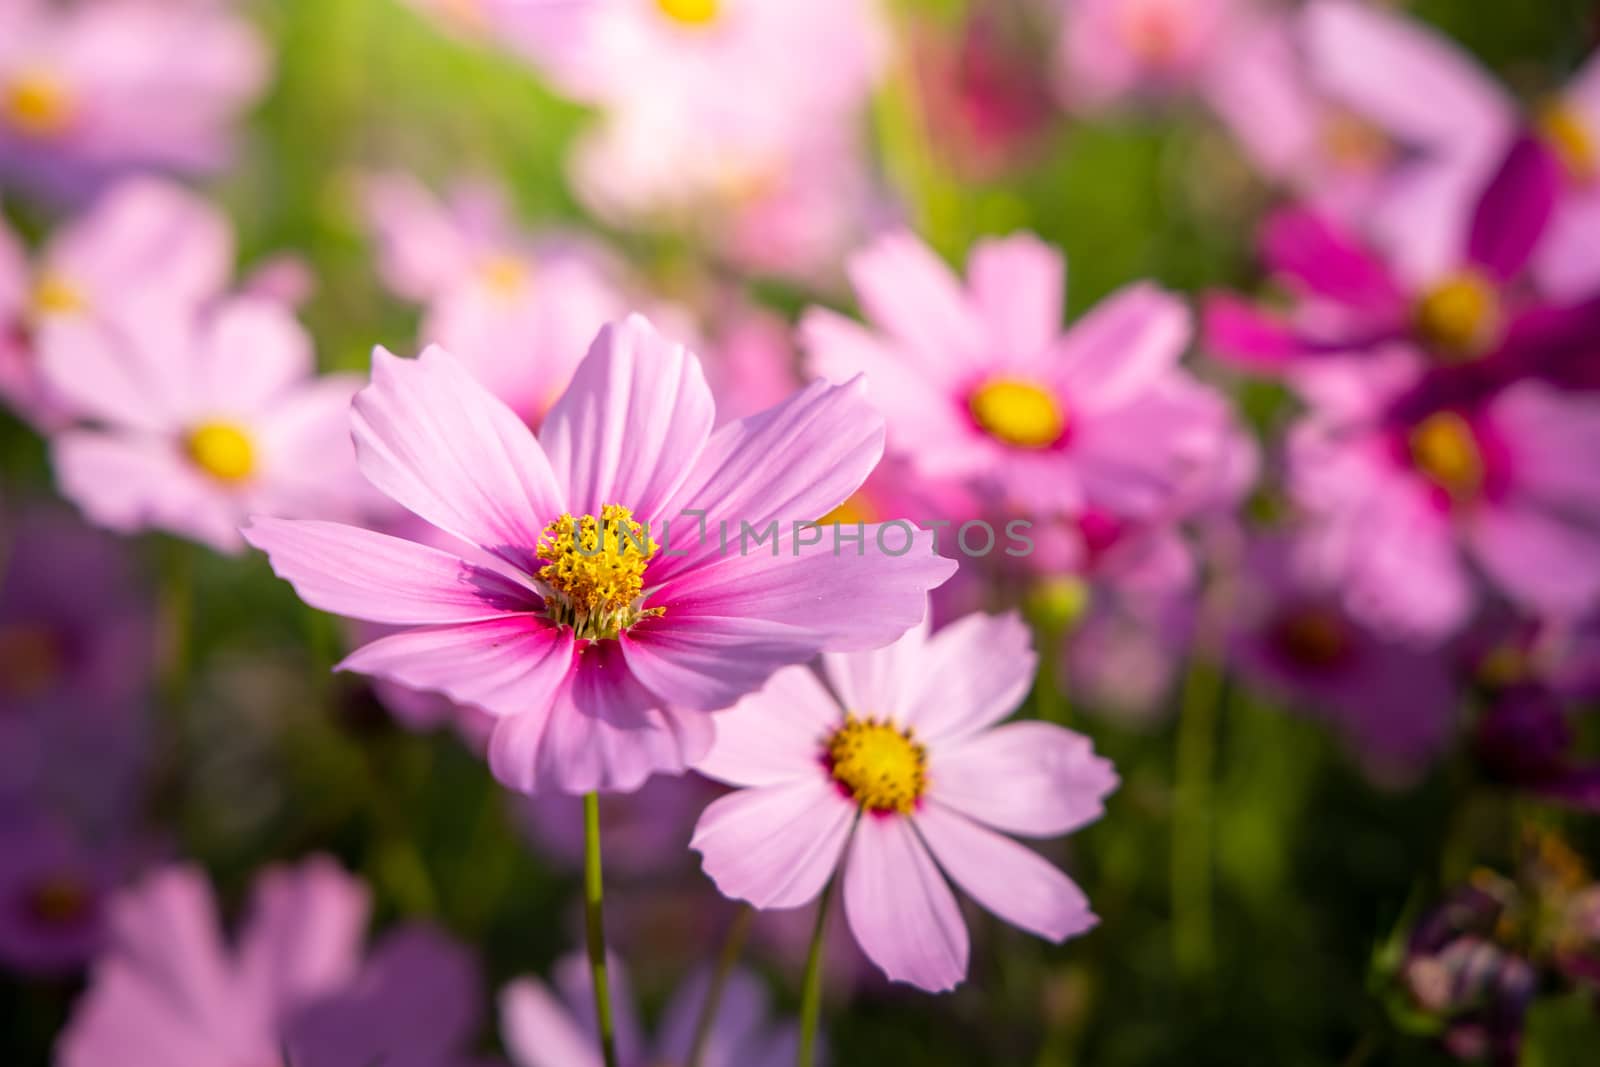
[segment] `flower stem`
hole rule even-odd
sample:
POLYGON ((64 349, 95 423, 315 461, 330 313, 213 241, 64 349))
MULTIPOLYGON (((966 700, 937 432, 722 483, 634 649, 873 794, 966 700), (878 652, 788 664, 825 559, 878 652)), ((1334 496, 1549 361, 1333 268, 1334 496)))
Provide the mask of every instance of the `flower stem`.
POLYGON ((824 889, 820 898, 803 980, 801 1015, 801 1031, 796 1067, 814 1067, 816 1036, 819 1022, 822 980, 821 969, 825 931, 829 907, 838 877, 834 876, 824 889))
POLYGON ((598 793, 591 792, 584 796, 585 843, 584 883, 587 947, 594 992, 597 1029, 605 1067, 618 1067, 619 1062, 616 1051, 603 917, 603 892, 598 793))
POLYGON ((1171 847, 1170 885, 1174 963, 1181 974, 1193 976, 1210 968, 1213 952, 1211 844, 1214 770, 1219 707, 1223 681, 1222 670, 1204 649, 1198 649, 1185 679, 1179 715, 1171 847))
POLYGON ((729 926, 724 938, 715 970, 712 975, 697 1019, 686 1067, 698 1067, 715 1021, 720 1001, 730 974, 741 953, 754 912, 750 905, 741 905, 729 926))

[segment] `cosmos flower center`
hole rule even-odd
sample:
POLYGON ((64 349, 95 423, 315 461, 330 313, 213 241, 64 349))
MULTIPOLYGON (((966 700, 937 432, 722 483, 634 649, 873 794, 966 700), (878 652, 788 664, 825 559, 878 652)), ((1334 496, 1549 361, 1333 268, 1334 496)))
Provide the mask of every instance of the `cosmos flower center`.
POLYGON ((480 265, 479 276, 492 293, 498 297, 509 299, 517 294, 525 285, 529 279, 529 271, 527 265, 520 259, 509 254, 502 253, 491 256, 480 265))
POLYGON ((81 881, 68 874, 57 874, 44 879, 32 887, 27 896, 27 907, 29 915, 48 925, 62 926, 71 924, 83 918, 90 906, 90 894, 81 881))
POLYGON ((1128 48, 1142 60, 1157 67, 1177 61, 1184 36, 1183 14, 1176 4, 1158 1, 1131 5, 1123 22, 1123 37, 1128 48))
POLYGON ((33 697, 47 691, 63 669, 63 652, 60 639, 51 629, 43 625, 20 623, 0 627, 0 693, 18 699, 33 697))
POLYGON ((1416 323, 1419 331, 1441 354, 1450 359, 1469 358, 1484 352, 1498 326, 1500 315, 1499 296, 1489 280, 1474 272, 1465 271, 1445 279, 1426 292, 1416 306, 1416 323))
POLYGON ((657 0, 658 9, 668 18, 683 25, 700 26, 708 24, 716 20, 720 14, 721 0, 657 0))
POLYGON ((45 273, 38 279, 31 292, 30 302, 33 312, 38 316, 72 314, 85 310, 88 301, 79 289, 59 274, 45 273))
POLYGON ((910 729, 900 729, 889 723, 850 714, 829 739, 826 746, 825 763, 833 779, 865 811, 910 815, 926 789, 926 749, 916 742, 910 729))
POLYGON ((234 423, 217 421, 205 423, 190 431, 184 442, 184 449, 190 460, 209 476, 220 481, 232 483, 242 482, 252 476, 256 469, 256 457, 254 443, 244 429, 234 423))
POLYGON ((987 382, 974 392, 968 402, 971 415, 982 429, 1003 442, 1021 448, 1043 449, 1058 442, 1066 428, 1066 416, 1053 394, 1035 382, 1014 378, 998 378, 987 382))
POLYGON ((1350 631, 1344 619, 1336 612, 1323 607, 1308 605, 1284 613, 1273 626, 1271 640, 1274 647, 1294 665, 1314 671, 1333 669, 1345 663, 1353 651, 1350 631))
POLYGON ((1470 499, 1482 489, 1485 473, 1483 456, 1471 423, 1455 412, 1444 411, 1435 413, 1422 420, 1410 433, 1409 442, 1410 455, 1418 470, 1432 482, 1458 500, 1470 499))
POLYGON ((1587 184, 1600 177, 1600 151, 1582 118, 1572 106, 1560 100, 1552 100, 1539 109, 1536 119, 1538 133, 1560 159, 1570 178, 1576 183, 1587 184))
POLYGON ((73 108, 70 96, 61 80, 45 71, 25 71, 6 85, 3 96, 0 100, 0 110, 13 126, 26 134, 43 137, 59 133, 69 124, 73 108))
POLYGON ((1344 111, 1336 111, 1323 122, 1320 134, 1320 141, 1328 157, 1336 164, 1348 170, 1365 172, 1376 170, 1389 159, 1392 151, 1391 143, 1381 130, 1358 116, 1344 111))
POLYGON ((646 527, 634 519, 630 508, 612 503, 602 507, 600 516, 564 514, 546 526, 537 544, 537 556, 546 562, 537 575, 552 594, 547 600, 549 615, 557 624, 571 626, 580 638, 592 639, 613 638, 644 617, 661 614, 663 609, 640 609, 646 567, 659 548, 646 527))

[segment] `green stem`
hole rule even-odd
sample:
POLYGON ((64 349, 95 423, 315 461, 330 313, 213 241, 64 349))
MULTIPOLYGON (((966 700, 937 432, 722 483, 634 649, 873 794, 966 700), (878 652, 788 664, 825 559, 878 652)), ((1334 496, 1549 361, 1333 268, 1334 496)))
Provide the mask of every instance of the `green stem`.
POLYGON ((815 1056, 815 1046, 819 1020, 822 982, 821 968, 825 931, 830 902, 838 879, 836 874, 824 889, 820 898, 803 980, 801 1015, 801 1029, 797 1067, 813 1067, 815 1056))
POLYGON ((697 1019, 686 1067, 698 1067, 711 1032, 728 978, 741 953, 754 912, 750 906, 741 904, 725 935, 719 957, 697 1019))
POLYGON ((1219 708, 1223 679, 1222 672, 1204 647, 1197 649, 1184 683, 1178 724, 1176 778, 1172 824, 1170 882, 1174 962, 1180 974, 1194 976, 1210 969, 1214 948, 1211 855, 1213 785, 1219 708))
POLYGON ((598 794, 591 792, 584 796, 585 841, 584 881, 587 946, 594 991, 597 1028, 605 1067, 618 1067, 619 1062, 615 1048, 614 1027, 603 921, 603 891, 598 794))

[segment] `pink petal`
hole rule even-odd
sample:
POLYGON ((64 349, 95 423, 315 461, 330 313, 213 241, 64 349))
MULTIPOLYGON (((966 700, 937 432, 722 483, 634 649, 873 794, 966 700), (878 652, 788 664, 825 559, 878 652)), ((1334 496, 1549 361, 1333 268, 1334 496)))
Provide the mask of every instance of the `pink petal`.
POLYGON ((1193 336, 1189 310, 1183 300, 1148 283, 1136 283, 1113 294, 1070 328, 1057 344, 1058 378, 1068 398, 1070 420, 1073 406, 1097 410, 1115 408, 1175 366, 1193 336))
POLYGON ((494 620, 410 629, 377 640, 351 653, 336 669, 371 674, 420 690, 443 693, 460 703, 476 705, 497 716, 532 716, 541 719, 548 714, 554 695, 572 666, 575 654, 570 629, 552 627, 542 620, 523 614, 494 620))
POLYGON ((701 853, 704 870, 724 896, 749 902, 759 909, 799 907, 815 899, 834 872, 857 817, 857 808, 830 785, 819 768, 811 780, 737 791, 710 804, 698 821, 690 847, 701 853))
POLYGON ((640 521, 658 521, 669 498, 688 477, 711 431, 715 416, 714 404, 698 360, 680 345, 667 342, 643 316, 633 315, 603 328, 561 399, 552 407, 540 431, 540 441, 567 492, 569 505, 579 514, 598 514, 604 504, 621 504, 633 510, 640 521))
POLYGON ((890 645, 854 652, 825 654, 822 658, 823 671, 844 709, 858 716, 871 716, 903 724, 915 712, 913 703, 920 690, 918 678, 931 662, 926 650, 932 620, 926 616, 890 645))
POLYGON ((1594 250, 1600 243, 1600 188, 1585 190, 1570 190, 1559 206, 1544 240, 1535 252, 1534 271, 1542 292, 1554 301, 1575 302, 1600 291, 1600 257, 1594 256, 1594 250))
POLYGON ((434 346, 415 361, 402 360, 381 349, 374 353, 373 383, 356 396, 353 425, 359 463, 365 476, 384 493, 432 524, 497 555, 531 573, 537 569, 536 544, 543 526, 566 510, 548 459, 521 420, 473 379, 449 354, 434 346))
POLYGON ((51 449, 59 490, 81 508, 94 522, 125 534, 158 527, 203 542, 218 551, 231 554, 241 552, 245 544, 236 529, 244 517, 242 503, 227 490, 212 484, 183 460, 169 441, 87 432, 68 432, 56 437, 51 449))
POLYGON ((968 934, 953 894, 907 818, 866 815, 858 821, 844 875, 843 902, 849 926, 862 951, 892 980, 906 982, 933 993, 953 989, 966 975, 969 951, 968 934))
POLYGON ((816 775, 818 759, 830 731, 843 720, 839 706, 807 665, 782 668, 771 676, 764 687, 714 717, 715 739, 709 753, 695 764, 695 771, 717 780, 738 786, 764 786, 816 775))
POLYGON ((500 618, 506 614, 534 610, 539 602, 531 590, 498 573, 430 547, 352 526, 311 520, 291 520, 256 517, 244 532, 246 541, 269 555, 275 574, 291 583, 303 601, 321 610, 367 621, 395 624, 457 623, 500 618))
POLYGON ((1507 281, 1519 274, 1529 261, 1545 233, 1566 184, 1561 162, 1545 145, 1525 135, 1514 142, 1479 199, 1471 221, 1467 247, 1467 259, 1498 281, 1507 281))
POLYGON ((1061 329, 1066 266, 1060 252, 1031 234, 1019 233, 1007 237, 980 241, 972 252, 968 267, 968 282, 973 301, 991 333, 1008 356, 1021 358, 1044 353, 1061 329))
POLYGON ((928 766, 929 799, 997 829, 1030 836, 1057 836, 1094 821, 1104 813, 1103 800, 1119 783, 1109 761, 1094 755, 1089 739, 1053 724, 1027 721, 1004 725, 949 747, 930 746, 928 766))
POLYGON ((1321 296, 1365 314, 1383 318, 1404 314, 1404 298, 1385 264, 1366 249, 1354 233, 1306 208, 1288 208, 1273 213, 1263 226, 1260 240, 1263 260, 1272 272, 1299 283, 1310 294, 1321 296))
POLYGON ((964 377, 987 347, 985 331, 960 283, 948 266, 926 245, 907 231, 885 235, 849 259, 848 272, 866 318, 905 347, 904 356, 936 381, 944 382, 964 377))
POLYGON ((1535 613, 1569 618, 1583 615, 1600 601, 1600 525, 1587 525, 1533 502, 1519 501, 1483 510, 1474 517, 1468 533, 1478 563, 1512 600, 1535 613))
POLYGON ((1290 325, 1272 314, 1259 310, 1247 301, 1229 293, 1207 293, 1202 304, 1202 326, 1203 346, 1214 358, 1253 373, 1281 372, 1298 357, 1307 355, 1307 346, 1290 325))
POLYGON ((219 306, 207 323, 197 351, 197 394, 206 409, 194 413, 203 416, 253 413, 262 409, 288 388, 313 374, 316 367, 310 337, 284 306, 264 299, 233 298, 219 306))
POLYGON ((966 737, 1006 717, 1020 705, 1032 685, 1037 663, 1030 631, 1016 612, 992 616, 974 612, 937 630, 918 652, 915 664, 908 666, 899 683, 904 686, 902 722, 916 729, 919 740, 931 745, 966 737))
POLYGON ((558 999, 540 982, 530 979, 521 979, 506 987, 499 999, 502 1038, 509 1056, 517 1067, 602 1067, 597 1038, 580 1027, 558 999))
POLYGON ((1037 935, 1058 942, 1092 928, 1097 922, 1082 891, 1073 881, 1037 853, 936 804, 928 804, 915 817, 917 830, 940 866, 956 884, 985 909, 1012 924, 1037 935))
POLYGON ((271 1017, 282 1018, 309 999, 335 989, 355 978, 372 904, 366 887, 327 857, 315 857, 295 867, 270 869, 258 880, 252 900, 250 917, 239 942, 239 975, 259 1004, 270 1005, 271 1017))
POLYGON ((1600 454, 1600 405, 1591 394, 1567 394, 1538 382, 1523 382, 1505 390, 1493 402, 1490 413, 1496 437, 1503 441, 1514 469, 1517 489, 1559 510, 1600 518, 1600 465, 1594 461, 1600 454))
MULTIPOLYGON (((170 428, 179 416, 180 400, 163 387, 164 377, 154 365, 160 358, 149 345, 117 339, 102 321, 80 316, 49 319, 37 332, 35 342, 39 371, 52 394, 73 413, 112 425, 157 432, 170 428)), ((180 358, 187 338, 177 344, 180 358)), ((169 361, 175 353, 164 353, 169 361)))

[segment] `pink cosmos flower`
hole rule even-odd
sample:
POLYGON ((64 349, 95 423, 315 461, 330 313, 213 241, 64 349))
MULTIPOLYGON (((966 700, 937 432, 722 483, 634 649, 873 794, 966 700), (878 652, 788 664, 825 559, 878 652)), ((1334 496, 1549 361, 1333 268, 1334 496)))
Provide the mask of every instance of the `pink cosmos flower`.
POLYGON ((1197 383, 1176 365, 1190 338, 1190 316, 1182 300, 1147 283, 1133 284, 1114 295, 1063 334, 1061 326, 1065 263, 1057 251, 1028 234, 980 242, 970 257, 964 286, 927 246, 905 232, 886 236, 851 258, 848 271, 873 331, 828 310, 807 311, 800 328, 811 372, 836 381, 864 372, 875 402, 886 413, 892 453, 905 457, 919 475, 934 481, 968 480, 996 493, 1003 504, 1029 514, 1076 512, 1095 505, 1123 515, 1153 513, 1200 469, 1210 469, 1224 443, 1229 411, 1221 396, 1197 383))
POLYGON ((175 309, 192 307, 218 296, 227 284, 234 255, 233 231, 212 205, 172 182, 147 177, 132 177, 111 186, 87 211, 57 231, 32 260, 0 223, 0 398, 25 418, 45 429, 59 428, 67 419, 59 399, 51 397, 40 372, 34 341, 37 333, 49 322, 97 320, 144 313, 153 306, 175 309))
POLYGON ((101 945, 104 901, 119 877, 125 858, 88 844, 64 822, 34 812, 22 818, 8 811, 0 813, 0 846, 7 860, 0 868, 0 963, 31 974, 50 975, 71 971, 85 963, 101 945))
MULTIPOLYGON (((554 968, 554 992, 537 979, 520 979, 504 989, 500 998, 501 1031, 513 1067, 602 1067, 594 1022, 593 994, 586 959, 579 953, 564 957, 554 968)), ((766 989, 754 974, 739 968, 728 974, 699 1063, 706 1067, 786 1067, 794 1062, 798 1044, 798 1027, 773 1020, 766 989)), ((613 960, 610 967, 618 1058, 624 1067, 687 1063, 709 985, 709 974, 701 970, 682 984, 667 1005, 655 1040, 645 1041, 624 970, 613 960)))
POLYGON ((491 743, 490 762, 499 780, 524 791, 631 791, 655 771, 681 771, 710 744, 710 711, 728 706, 782 666, 808 659, 824 648, 873 648, 897 637, 924 615, 926 591, 948 577, 954 565, 931 554, 931 536, 918 534, 898 557, 869 545, 835 550, 821 529, 790 537, 791 522, 809 523, 840 503, 863 481, 881 454, 883 427, 859 386, 814 385, 774 408, 713 431, 715 409, 697 359, 636 316, 605 328, 536 436, 444 350, 431 349, 414 362, 377 352, 372 383, 355 401, 354 434, 361 468, 374 485, 422 518, 495 558, 493 566, 363 529, 327 523, 258 519, 246 534, 312 607, 410 629, 357 650, 341 666, 451 696, 499 715, 491 743), (783 541, 739 542, 745 526, 783 541))
POLYGON ((291 314, 275 303, 238 296, 201 310, 152 308, 114 324, 71 320, 47 323, 37 338, 42 370, 49 389, 94 428, 65 431, 51 442, 58 485, 93 521, 124 533, 158 527, 230 553, 244 549, 237 527, 250 514, 354 515, 367 501, 347 436, 346 411, 360 381, 346 374, 315 378, 310 340, 291 314))
POLYGON ((781 670, 760 690, 717 718, 716 742, 695 769, 741 789, 706 808, 692 843, 721 892, 761 908, 797 908, 816 897, 843 863, 843 907, 858 944, 889 978, 936 992, 953 988, 967 972, 968 935, 945 874, 986 909, 1033 933, 1057 941, 1090 929, 1096 921, 1081 890, 1041 856, 1003 835, 1058 836, 1095 820, 1118 781, 1108 761, 1095 756, 1087 739, 1055 725, 1032 721, 993 726, 1020 703, 1032 683, 1035 665, 1027 629, 1016 615, 970 615, 933 634, 921 626, 880 651, 823 656, 828 687, 806 666, 781 670))
POLYGON ((1291 442, 1293 494, 1309 522, 1299 561, 1310 581, 1338 591, 1350 613, 1384 629, 1435 640, 1455 632, 1470 620, 1480 598, 1469 561, 1513 604, 1537 615, 1573 619, 1594 608, 1600 597, 1600 471, 1592 461, 1600 444, 1600 408, 1591 397, 1563 394, 1540 382, 1521 382, 1480 404, 1454 405, 1423 395, 1395 404, 1381 418, 1355 421, 1314 413, 1296 431, 1291 442))
POLYGON ((1234 25, 1238 0, 1060 0, 1062 19, 1059 44, 1059 80, 1062 96, 1072 107, 1099 108, 1132 94, 1168 93, 1193 86, 1217 58, 1234 25))
POLYGON ((185 866, 163 869, 112 899, 106 909, 109 946, 94 966, 89 986, 59 1039, 55 1061, 63 1067, 213 1067, 219 1064, 274 1064, 287 1061, 298 1067, 336 1067, 380 1063, 394 1067, 463 1067, 473 1061, 466 1050, 477 1025, 479 988, 473 964, 465 950, 432 929, 413 926, 390 933, 363 959, 362 942, 370 908, 367 890, 327 858, 314 858, 295 867, 270 870, 259 879, 248 915, 234 946, 225 941, 210 886, 201 873, 185 866))
POLYGON ((228 5, 204 2, 159 2, 155 0, 106 0, 62 6, 38 0, 0 0, 0 173, 21 178, 42 193, 57 197, 86 190, 113 173, 141 167, 194 171, 214 169, 226 159, 231 141, 229 126, 259 95, 269 75, 269 58, 260 37, 228 5))

